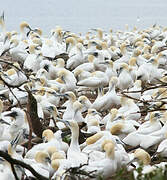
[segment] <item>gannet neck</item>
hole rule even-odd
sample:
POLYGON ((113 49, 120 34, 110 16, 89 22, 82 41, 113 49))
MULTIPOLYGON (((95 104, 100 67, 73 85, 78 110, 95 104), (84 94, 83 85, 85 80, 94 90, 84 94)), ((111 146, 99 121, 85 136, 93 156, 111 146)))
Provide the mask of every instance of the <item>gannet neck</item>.
POLYGON ((74 150, 80 151, 78 140, 79 136, 79 129, 78 125, 76 126, 71 128, 72 138, 71 139, 70 148, 74 150))

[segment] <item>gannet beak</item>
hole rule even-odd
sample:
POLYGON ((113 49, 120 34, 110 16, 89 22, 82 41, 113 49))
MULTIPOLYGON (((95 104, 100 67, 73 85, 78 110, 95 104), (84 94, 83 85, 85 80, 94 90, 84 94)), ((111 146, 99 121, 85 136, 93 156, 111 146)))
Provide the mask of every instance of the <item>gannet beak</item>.
MULTIPOLYGON (((1 70, 2 75, 6 78, 10 80, 12 79, 6 74, 2 71, 1 70)), ((2 52, 2 54, 3 54, 3 53, 2 52)))
POLYGON ((9 125, 11 124, 7 122, 2 119, 0 119, 0 123, 3 124, 9 125))
POLYGON ((137 161, 137 158, 135 158, 133 159, 127 163, 127 166, 130 166, 132 163, 137 161))
POLYGON ((107 64, 109 63, 105 61, 103 62, 99 62, 99 64, 107 64))
POLYGON ((4 12, 3 10, 1 17, 0 17, 4 22, 4 12))
POLYGON ((47 163, 51 164, 51 159, 48 157, 45 158, 45 159, 47 163))
POLYGON ((46 111, 47 110, 50 112, 54 111, 53 110, 53 106, 48 106, 50 107, 46 107, 46 111))
POLYGON ((69 43, 66 43, 66 53, 68 51, 69 43))
POLYGON ((115 121, 116 121, 120 119, 120 116, 119 116, 114 119, 112 120, 115 121))
POLYGON ((10 142, 11 146, 15 148, 17 145, 22 135, 21 132, 19 132, 14 139, 10 142))
POLYGON ((101 113, 100 113, 96 111, 94 111, 93 114, 96 115, 97 114, 101 116, 101 113))
POLYGON ((46 143, 47 143, 47 141, 46 137, 42 137, 43 142, 46 143))
POLYGON ((64 95, 58 94, 55 92, 51 92, 49 93, 55 96, 55 97, 62 96, 64 95))
POLYGON ((3 115, 5 116, 9 116, 15 118, 17 116, 17 112, 10 112, 10 113, 3 115))
POLYGON ((69 121, 64 120, 59 118, 56 119, 61 122, 62 122, 67 126, 69 127, 70 125, 69 121))
POLYGON ((8 36, 5 36, 3 44, 5 44, 8 38, 8 36))
POLYGON ((116 143, 117 141, 117 144, 121 144, 124 148, 126 145, 121 139, 117 139, 116 143))

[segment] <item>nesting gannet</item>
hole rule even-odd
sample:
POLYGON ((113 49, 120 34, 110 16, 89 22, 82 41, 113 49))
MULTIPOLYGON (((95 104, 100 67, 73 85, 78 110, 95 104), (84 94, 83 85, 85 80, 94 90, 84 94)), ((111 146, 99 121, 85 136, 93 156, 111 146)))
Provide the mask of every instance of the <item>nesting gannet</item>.
POLYGON ((122 166, 118 163, 122 163, 118 161, 118 155, 115 151, 115 143, 111 141, 107 143, 106 143, 103 145, 102 146, 103 150, 104 148, 105 154, 105 158, 101 160, 96 161, 89 163, 89 165, 85 168, 89 171, 96 170, 95 173, 95 174, 100 175, 104 178, 106 179, 107 178, 111 177, 116 171, 119 166, 122 166))
POLYGON ((74 93, 69 91, 70 92, 67 92, 63 95, 66 96, 69 100, 65 102, 64 107, 65 105, 66 109, 63 115, 63 119, 66 120, 72 119, 74 114, 72 110, 73 110, 73 105, 76 100, 76 97, 74 93))
POLYGON ((70 146, 67 152, 67 160, 71 162, 71 167, 80 166, 78 165, 83 164, 87 162, 88 158, 88 156, 84 153, 81 152, 78 141, 79 133, 79 127, 76 121, 72 120, 68 121, 70 129, 72 134, 70 146))
POLYGON ((78 101, 83 105, 82 112, 84 112, 88 110, 91 106, 92 104, 90 100, 85 96, 83 95, 84 96, 79 96, 78 101))
POLYGON ((137 146, 139 145, 145 148, 148 148, 151 143, 152 145, 151 137, 153 136, 151 135, 155 130, 155 132, 161 129, 162 126, 161 125, 159 121, 158 120, 159 116, 160 118, 160 114, 156 113, 154 113, 154 112, 150 114, 150 119, 149 121, 142 124, 138 129, 138 130, 131 133, 123 139, 123 142, 126 144, 133 146, 137 146), (150 142, 147 142, 145 142, 145 138, 148 138, 148 141, 149 141, 149 136, 150 138, 150 142))
POLYGON ((24 63, 25 59, 27 58, 28 54, 25 48, 26 48, 26 43, 23 42, 21 43, 16 39, 13 38, 10 42, 10 45, 9 52, 12 57, 13 58, 17 60, 19 62, 24 63))
POLYGON ((89 54, 88 57, 88 62, 81 64, 74 69, 73 71, 75 72, 79 69, 84 70, 82 71, 94 72, 95 70, 94 63, 95 57, 93 55, 89 54))
POLYGON ((20 34, 21 32, 19 40, 20 39, 21 40, 25 40, 26 39, 26 35, 25 31, 26 27, 30 32, 31 29, 27 22, 23 21, 20 25, 20 34))
POLYGON ((76 87, 76 82, 77 82, 75 77, 74 74, 67 70, 60 70, 58 73, 58 77, 62 79, 62 82, 63 80, 66 86, 66 91, 74 91, 76 87))
POLYGON ((7 116, 8 116, 12 118, 13 120, 13 121, 10 126, 9 128, 9 132, 11 136, 12 137, 10 138, 15 137, 19 130, 23 129, 23 127, 28 135, 29 129, 29 127, 26 115, 24 111, 22 109, 18 108, 12 108, 10 112, 4 115, 7 116))
POLYGON ((117 79, 116 77, 112 77, 109 82, 109 89, 108 91, 105 95, 98 99, 98 101, 94 100, 96 101, 92 104, 91 108, 93 108, 97 110, 98 111, 104 111, 112 108, 113 105, 118 105, 120 104, 120 100, 119 95, 118 97, 115 91, 115 87, 117 83, 117 79))
POLYGON ((79 43, 76 45, 77 51, 76 55, 71 56, 67 61, 66 68, 69 69, 73 69, 71 70, 75 69, 78 65, 85 63, 83 62, 86 62, 86 60, 82 51, 83 51, 83 45, 80 43, 79 43))
POLYGON ((118 74, 118 82, 117 87, 122 90, 129 88, 131 85, 132 87, 133 80, 129 72, 129 67, 126 63, 122 63, 120 66, 118 74))
POLYGON ((36 45, 33 44, 29 46, 29 51, 30 53, 27 57, 24 62, 24 69, 34 71, 32 72, 37 72, 39 70, 41 61, 42 61, 42 57, 40 53, 36 52, 38 49, 37 50, 37 45, 36 45))
POLYGON ((25 157, 31 159, 33 159, 35 157, 35 153, 39 151, 43 151, 47 150, 49 146, 55 146, 58 151, 60 151, 60 149, 63 154, 63 151, 62 152, 61 148, 63 149, 63 147, 62 147, 52 131, 48 129, 47 129, 43 131, 42 136, 45 142, 46 141, 48 142, 44 143, 46 142, 37 145, 32 148, 27 152, 25 157))

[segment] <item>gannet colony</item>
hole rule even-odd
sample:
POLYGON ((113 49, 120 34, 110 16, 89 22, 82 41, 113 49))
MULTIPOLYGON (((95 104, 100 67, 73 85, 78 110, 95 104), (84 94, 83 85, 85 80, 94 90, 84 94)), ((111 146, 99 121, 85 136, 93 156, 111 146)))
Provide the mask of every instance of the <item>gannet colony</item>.
POLYGON ((149 177, 150 173, 154 174, 160 168, 162 172, 166 172, 167 142, 167 53, 167 27, 155 25, 146 29, 139 30, 135 27, 130 31, 127 26, 124 31, 119 30, 115 31, 111 29, 107 32, 101 29, 91 29, 84 35, 73 33, 57 26, 51 30, 48 36, 44 36, 41 29, 33 27, 26 22, 21 22, 19 32, 7 30, 5 26, 4 13, 0 18, 0 144, 0 179, 4 180, 47 179, 55 180, 74 179, 113 179, 121 169, 126 168, 127 173, 132 174, 134 179, 149 177))

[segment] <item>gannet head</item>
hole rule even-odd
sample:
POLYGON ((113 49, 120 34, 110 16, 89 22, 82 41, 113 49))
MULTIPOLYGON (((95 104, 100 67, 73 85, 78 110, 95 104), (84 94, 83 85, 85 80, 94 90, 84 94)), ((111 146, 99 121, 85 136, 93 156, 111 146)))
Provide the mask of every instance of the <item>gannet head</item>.
POLYGON ((8 76, 11 76, 17 73, 16 72, 13 68, 10 69, 6 71, 8 72, 6 72, 8 76))
POLYGON ((148 45, 145 45, 143 49, 144 54, 145 53, 149 53, 149 52, 151 49, 152 48, 148 45))
POLYGON ((62 58, 58 58, 56 61, 57 65, 60 67, 64 67, 65 65, 64 59, 62 58))
POLYGON ((47 129, 43 131, 42 136, 42 137, 44 140, 45 142, 45 140, 49 142, 51 140, 54 138, 54 133, 51 131, 53 130, 47 129))
POLYGON ((109 82, 109 87, 115 86, 117 83, 118 82, 118 78, 116 77, 111 77, 110 81, 109 82))
POLYGON ((116 49, 116 47, 114 46, 110 46, 110 50, 114 52, 116 49))
POLYGON ((83 39, 79 37, 78 39, 77 37, 77 42, 83 44, 83 39))
POLYGON ((19 43, 18 39, 13 38, 12 40, 11 38, 10 45, 11 48, 16 47, 19 43))
POLYGON ((25 112, 21 109, 19 108, 15 108, 15 107, 11 109, 10 113, 6 114, 5 115, 5 116, 9 116, 15 119, 18 118, 22 119, 23 120, 25 116, 25 112))
POLYGON ((32 31, 36 32, 39 36, 42 36, 42 30, 39 28, 36 28, 32 31))
POLYGON ((57 109, 56 106, 52 105, 48 107, 47 106, 47 110, 55 117, 57 117, 58 113, 59 114, 57 109))
POLYGON ((158 59, 156 58, 152 58, 146 63, 150 63, 154 65, 154 66, 158 66, 159 62, 158 64, 158 59))
POLYGON ((124 43, 122 43, 120 47, 120 50, 122 54, 125 54, 126 52, 126 44, 124 43))
POLYGON ((111 60, 107 60, 104 62, 99 63, 102 64, 108 64, 112 69, 113 67, 113 61, 111 60))
POLYGON ((94 119, 92 118, 88 120, 87 124, 89 124, 91 126, 99 126, 99 123, 97 119, 94 119))
POLYGON ((64 82, 65 78, 66 76, 67 78, 68 72, 67 74, 67 70, 60 70, 60 72, 59 70, 57 74, 58 76, 58 77, 62 79, 64 82))
POLYGON ((57 26, 55 30, 57 34, 61 35, 62 33, 62 28, 59 26, 57 26))
POLYGON ((80 43, 76 43, 78 44, 76 46, 78 50, 82 51, 83 47, 84 46, 80 43))
POLYGON ((101 42, 101 46, 103 50, 108 49, 108 46, 106 42, 101 42))
POLYGON ((35 158, 36 162, 45 164, 46 163, 51 163, 50 157, 49 157, 48 153, 43 151, 40 151, 35 154, 35 158))
POLYGON ((8 148, 7 150, 9 155, 12 156, 14 152, 14 150, 11 144, 12 143, 9 143, 8 148))
POLYGON ((35 38, 37 37, 33 38, 32 42, 37 45, 40 46, 42 46, 42 42, 40 38, 35 38))
POLYGON ((60 165, 60 163, 59 159, 54 159, 53 161, 52 159, 51 165, 54 170, 57 171, 60 165))
POLYGON ((161 114, 157 112, 151 112, 150 115, 150 122, 152 122, 152 123, 159 119, 161 116, 161 114))
POLYGON ((44 77, 40 77, 39 80, 40 83, 43 88, 46 83, 46 79, 44 77))
POLYGON ((52 161, 56 159, 65 159, 63 155, 59 152, 57 151, 58 152, 54 152, 51 157, 51 159, 52 161))
POLYGON ((86 139, 86 144, 88 145, 93 144, 99 140, 103 135, 103 133, 101 132, 99 132, 94 135, 86 139))
POLYGON ((69 91, 65 93, 65 96, 73 102, 77 101, 76 100, 76 95, 71 91, 69 91))
POLYGON ((100 114, 95 110, 97 109, 88 109, 88 113, 89 115, 93 115, 100 114))
POLYGON ((10 40, 12 36, 11 33, 12 32, 6 32, 5 37, 4 43, 8 40, 10 40))
POLYGON ((111 118, 112 120, 117 116, 118 112, 119 111, 115 108, 112 108, 110 111, 111 118))
POLYGON ((29 46, 29 50, 30 54, 35 54, 35 50, 37 50, 38 45, 36 44, 32 44, 29 46))
POLYGON ((131 66, 135 66, 137 61, 138 60, 134 57, 132 57, 131 59, 130 57, 129 64, 131 66))
POLYGON ((102 144, 102 149, 106 152, 106 156, 109 158, 110 158, 114 159, 115 155, 115 143, 111 140, 105 140, 102 144))
POLYGON ((140 88, 142 84, 142 81, 140 80, 136 80, 134 84, 134 86, 138 86, 136 87, 140 88))
POLYGON ((73 104, 73 107, 75 111, 81 110, 83 106, 79 101, 75 101, 73 104))
POLYGON ((55 82, 56 81, 59 83, 64 84, 64 81, 60 78, 56 78, 55 82))
POLYGON ((20 31, 23 32, 24 31, 24 27, 25 28, 31 29, 28 23, 24 21, 24 23, 23 21, 20 25, 20 31))
POLYGON ((94 56, 90 54, 88 56, 88 60, 90 63, 93 62, 94 58, 94 56))
POLYGON ((66 53, 68 50, 68 48, 70 44, 73 46, 75 46, 76 41, 75 40, 73 37, 69 37, 67 38, 66 39, 66 53))
POLYGON ((137 149, 136 149, 134 153, 134 157, 138 159, 140 161, 145 165, 149 165, 151 161, 151 158, 149 154, 144 150, 140 148, 139 148, 137 149))
POLYGON ((110 130, 111 134, 114 135, 120 134, 122 129, 123 129, 124 126, 123 123, 118 123, 114 125, 113 125, 110 130))
POLYGON ((135 47, 139 47, 137 48, 141 47, 144 47, 144 42, 141 40, 140 40, 135 43, 135 47))
POLYGON ((75 69, 74 76, 76 77, 80 75, 83 71, 82 69, 77 69, 76 71, 75 69))
POLYGON ((133 55, 134 57, 138 57, 141 53, 141 52, 138 48, 134 50, 133 55))
POLYGON ((84 96, 80 96, 78 99, 78 100, 81 104, 85 104, 88 100, 88 98, 87 97, 83 95, 84 96))
POLYGON ((129 67, 128 64, 124 63, 121 63, 120 67, 120 71, 121 69, 124 70, 129 71, 129 67))
POLYGON ((49 155, 50 158, 56 151, 57 153, 57 148, 55 146, 51 146, 47 148, 47 152, 49 155))

